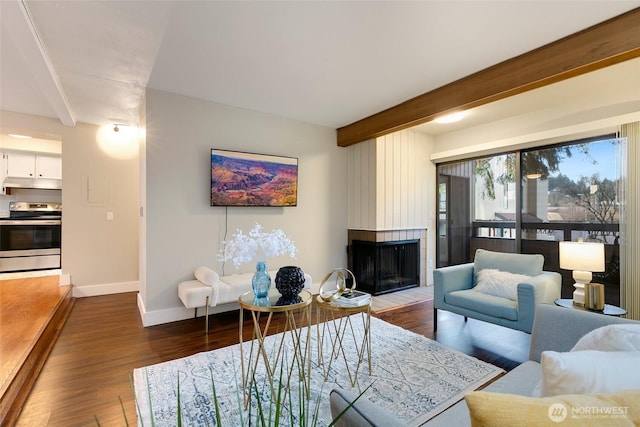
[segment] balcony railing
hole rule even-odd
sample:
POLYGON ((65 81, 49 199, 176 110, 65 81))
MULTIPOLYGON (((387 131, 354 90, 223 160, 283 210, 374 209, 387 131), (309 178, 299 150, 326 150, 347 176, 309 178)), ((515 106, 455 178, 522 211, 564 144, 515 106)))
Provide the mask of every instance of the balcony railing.
MULTIPOLYGON (((524 239, 530 238, 537 240, 571 241, 576 239, 576 234, 584 234, 596 236, 606 239, 606 243, 612 243, 619 232, 619 223, 567 222, 569 221, 555 221, 551 222, 522 222, 521 227, 524 233, 530 236, 535 236, 529 232, 534 232, 536 237, 531 237, 523 236, 524 239), (556 237, 554 238, 539 238, 544 235, 556 237)), ((472 221, 472 237, 479 237, 515 239, 516 224, 514 221, 494 220, 472 221)))
MULTIPOLYGON (((563 297, 570 298, 573 289, 572 284, 571 271, 560 269, 558 241, 576 241, 580 236, 586 240, 595 240, 605 243, 605 257, 606 271, 601 273, 594 273, 594 282, 605 284, 606 299, 608 303, 619 304, 619 223, 605 223, 554 221, 552 222, 521 222, 522 233, 521 246, 520 252, 525 253, 535 253, 542 254, 545 258, 544 269, 548 271, 558 271, 563 277, 563 297)), ((516 252, 516 225, 515 221, 499 220, 473 221, 471 225, 470 262, 476 249, 480 248, 494 251, 507 252, 516 252)))

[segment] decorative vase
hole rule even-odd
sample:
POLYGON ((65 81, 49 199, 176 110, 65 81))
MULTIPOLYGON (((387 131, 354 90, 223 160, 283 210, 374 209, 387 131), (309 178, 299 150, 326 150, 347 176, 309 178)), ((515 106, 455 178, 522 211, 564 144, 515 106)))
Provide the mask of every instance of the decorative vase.
POLYGON ((256 271, 252 279, 252 287, 254 294, 256 298, 263 298, 268 296, 270 286, 271 282, 271 278, 269 274, 266 269, 266 263, 263 261, 258 261, 256 267, 256 271))
POLYGON ((276 275, 275 284, 277 289, 282 296, 281 301, 291 304, 297 302, 302 299, 299 296, 300 291, 304 288, 305 278, 304 273, 298 266, 286 266, 279 269, 276 275))

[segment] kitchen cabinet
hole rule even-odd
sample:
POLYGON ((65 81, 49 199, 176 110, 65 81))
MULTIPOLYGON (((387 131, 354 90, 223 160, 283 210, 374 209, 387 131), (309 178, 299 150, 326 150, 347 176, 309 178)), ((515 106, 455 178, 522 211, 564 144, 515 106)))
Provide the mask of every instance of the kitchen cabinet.
POLYGON ((16 152, 10 152, 5 154, 4 158, 6 167, 6 176, 14 178, 27 178, 50 179, 62 179, 62 174, 61 157, 59 156, 40 154, 16 152))
POLYGON ((36 174, 36 178, 57 179, 62 179, 62 166, 61 157, 57 156, 40 155, 36 155, 35 170, 36 174))

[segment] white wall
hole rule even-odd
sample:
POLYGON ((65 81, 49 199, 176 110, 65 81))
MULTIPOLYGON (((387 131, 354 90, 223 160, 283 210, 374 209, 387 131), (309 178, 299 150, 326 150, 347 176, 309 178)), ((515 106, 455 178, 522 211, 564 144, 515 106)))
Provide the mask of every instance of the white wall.
MULTIPOLYGON (((274 270, 283 265, 298 265, 318 282, 333 268, 346 265, 347 226, 346 189, 346 150, 336 146, 336 130, 257 112, 245 110, 150 89, 146 93, 146 150, 141 168, 146 184, 146 195, 141 202, 145 211, 141 263, 141 277, 145 277, 139 303, 145 326, 193 316, 193 310, 185 310, 177 297, 177 286, 180 281, 192 278, 194 269, 205 264, 222 275, 222 266, 216 259, 226 232, 229 239, 238 227, 246 231, 257 221, 267 229, 282 228, 295 242, 299 250, 296 260, 284 257, 268 261, 268 268, 274 270), (295 157, 299 159, 298 207, 280 208, 244 207, 210 207, 210 150, 215 148, 295 157)), ((239 272, 255 272, 255 265, 246 264, 239 272)), ((229 262, 225 268, 225 275, 238 272, 229 262)))
POLYGON ((390 230, 412 228, 426 228, 433 229, 435 197, 435 166, 428 160, 433 148, 432 140, 430 136, 408 130, 404 130, 377 138, 376 168, 378 172, 376 189, 377 207, 376 229, 390 230))
POLYGON ((435 166, 428 160, 433 148, 432 137, 408 130, 404 130, 348 147, 348 229, 371 230, 375 231, 426 228, 431 227, 434 216, 435 190, 435 166))
POLYGON ((0 111, 2 127, 38 133, 43 137, 62 141, 62 160, 63 188, 62 192, 63 214, 62 239, 62 273, 70 276, 74 297, 138 290, 138 221, 137 210, 139 189, 137 157, 126 159, 111 158, 99 148, 97 141, 98 126, 80 123, 74 128, 61 125, 59 120, 30 115, 0 111), (100 183, 106 191, 100 199, 92 201, 88 199, 87 180, 90 176, 94 183, 100 183), (106 212, 114 212, 114 220, 107 222, 106 212))

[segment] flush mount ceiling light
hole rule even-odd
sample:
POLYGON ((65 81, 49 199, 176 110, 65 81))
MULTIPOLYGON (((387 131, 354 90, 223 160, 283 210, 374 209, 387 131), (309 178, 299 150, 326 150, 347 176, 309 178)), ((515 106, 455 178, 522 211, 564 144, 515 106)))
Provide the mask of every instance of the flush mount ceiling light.
POLYGON ((532 174, 527 174, 526 177, 529 180, 536 180, 542 177, 542 174, 538 173, 530 173, 532 174))
POLYGON ((434 121, 441 124, 452 123, 459 121, 465 116, 465 112, 463 111, 453 113, 449 114, 436 118, 434 121))
POLYGON ((139 134, 137 126, 120 123, 114 123, 112 124, 104 125, 99 128, 96 134, 96 140, 101 150, 106 154, 111 157, 119 159, 124 159, 133 158, 138 152, 139 144, 138 146, 139 134))

